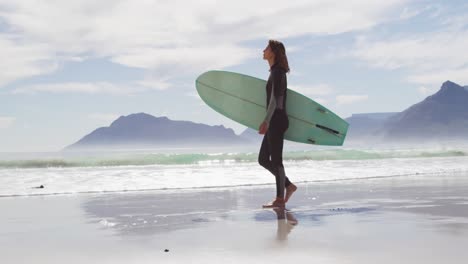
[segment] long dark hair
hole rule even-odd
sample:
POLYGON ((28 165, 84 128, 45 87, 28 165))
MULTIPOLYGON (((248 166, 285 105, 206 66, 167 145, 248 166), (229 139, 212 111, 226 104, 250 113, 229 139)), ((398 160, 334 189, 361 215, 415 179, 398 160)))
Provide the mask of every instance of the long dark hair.
POLYGON ((287 72, 291 71, 290 70, 287 57, 285 48, 282 42, 275 40, 269 40, 269 45, 272 51, 275 55, 275 64, 279 64, 277 65, 282 68, 287 72))

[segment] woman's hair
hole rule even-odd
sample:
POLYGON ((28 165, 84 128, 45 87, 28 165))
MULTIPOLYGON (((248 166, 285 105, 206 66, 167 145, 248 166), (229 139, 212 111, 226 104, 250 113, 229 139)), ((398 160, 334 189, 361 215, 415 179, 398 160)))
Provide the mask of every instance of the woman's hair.
POLYGON ((274 40, 269 40, 269 45, 271 49, 275 55, 275 64, 277 64, 287 72, 291 71, 290 70, 287 57, 286 55, 286 51, 284 45, 280 41, 274 40))

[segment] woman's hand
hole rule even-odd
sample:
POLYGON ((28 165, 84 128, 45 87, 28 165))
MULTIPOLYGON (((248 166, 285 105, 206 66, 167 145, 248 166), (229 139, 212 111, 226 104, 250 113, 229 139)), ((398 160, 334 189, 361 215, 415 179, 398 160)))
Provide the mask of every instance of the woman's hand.
POLYGON ((263 135, 267 132, 268 128, 268 123, 264 121, 264 123, 263 121, 259 128, 259 132, 258 133, 263 135))

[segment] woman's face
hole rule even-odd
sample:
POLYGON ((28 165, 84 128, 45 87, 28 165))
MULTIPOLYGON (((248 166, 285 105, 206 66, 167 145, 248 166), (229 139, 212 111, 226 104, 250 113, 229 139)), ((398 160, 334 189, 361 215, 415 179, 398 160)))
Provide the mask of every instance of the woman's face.
POLYGON ((266 60, 270 60, 274 59, 274 55, 275 56, 269 45, 264 49, 263 54, 263 59, 266 60))

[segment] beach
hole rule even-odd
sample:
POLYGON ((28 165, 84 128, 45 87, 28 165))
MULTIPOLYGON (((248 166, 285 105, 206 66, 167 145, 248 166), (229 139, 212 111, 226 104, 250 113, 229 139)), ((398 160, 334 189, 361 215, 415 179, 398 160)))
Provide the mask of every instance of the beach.
POLYGON ((278 263, 282 262, 323 263, 465 263, 468 256, 466 249, 468 242, 468 172, 452 172, 447 173, 310 182, 298 184, 298 189, 287 206, 287 210, 262 209, 261 205, 273 198, 274 185, 246 186, 173 190, 131 191, 123 192, 25 196, 0 198, 1 217, 0 222, 0 252, 2 263, 232 263, 278 263))
POLYGON ((0 149, 0 264, 260 264, 468 264, 468 51, 468 1, 156 1, 48 1, 0 0, 0 149), (263 208, 263 205, 281 204, 298 187, 284 208, 263 208))

